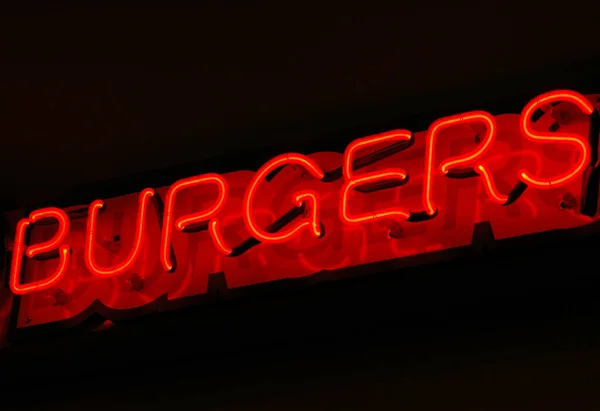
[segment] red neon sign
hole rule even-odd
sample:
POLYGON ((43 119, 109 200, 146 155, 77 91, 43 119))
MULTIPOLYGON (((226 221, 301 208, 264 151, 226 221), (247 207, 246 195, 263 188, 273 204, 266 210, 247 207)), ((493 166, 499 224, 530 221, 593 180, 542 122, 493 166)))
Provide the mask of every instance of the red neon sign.
POLYGON ((425 188, 423 192, 423 201, 426 213, 432 217, 436 212, 432 197, 434 173, 434 163, 433 165, 437 137, 440 131, 446 128, 462 124, 466 124, 478 122, 484 123, 486 127, 486 134, 482 141, 484 141, 473 151, 460 156, 453 157, 442 162, 439 169, 444 176, 460 166, 468 165, 478 160, 488 151, 496 136, 497 128, 495 120, 489 113, 483 112, 471 112, 440 119, 433 123, 428 132, 428 142, 426 158, 426 177, 425 188))
POLYGON ((137 309, 164 298, 170 301, 205 294, 209 275, 223 272, 231 289, 287 278, 304 277, 320 272, 469 245, 475 222, 490 221, 497 239, 552 230, 579 227, 597 220, 598 198, 590 186, 599 183, 588 176, 598 165, 598 142, 600 123, 594 104, 595 96, 586 97, 571 91, 560 90, 540 95, 527 104, 520 116, 510 114, 495 116, 479 110, 436 120, 426 132, 396 130, 352 141, 341 153, 285 154, 273 158, 256 171, 238 171, 222 175, 205 174, 176 181, 169 187, 143 189, 142 193, 91 202, 84 216, 54 208, 40 209, 13 224, 15 236, 9 283, 13 293, 20 296, 17 328, 54 323, 84 315, 95 301, 112 311, 137 309))
POLYGON ((63 243, 69 230, 69 219, 66 213, 62 210, 55 208, 38 209, 31 213, 28 218, 21 219, 17 225, 15 240, 14 255, 10 273, 10 287, 13 293, 19 295, 25 295, 33 292, 45 290, 57 284, 66 272, 68 266, 70 250, 70 246, 63 243), (59 262, 57 267, 53 268, 53 273, 43 279, 26 284, 22 284, 20 275, 22 266, 23 252, 25 245, 25 237, 26 231, 30 224, 34 224, 45 219, 55 219, 58 223, 58 228, 56 234, 50 240, 34 245, 27 247, 24 254, 28 258, 34 258, 37 256, 44 256, 53 257, 49 254, 54 251, 58 251, 59 262))
POLYGON ((300 154, 293 153, 281 155, 271 160, 260 169, 250 183, 244 197, 244 213, 246 226, 249 232, 257 239, 264 243, 271 244, 282 243, 288 241, 306 227, 316 238, 321 235, 320 223, 318 220, 318 208, 319 202, 317 193, 309 190, 298 192, 293 195, 295 201, 298 207, 302 206, 306 201, 309 205, 312 216, 311 221, 306 221, 289 228, 281 230, 275 233, 270 233, 260 227, 253 215, 253 205, 255 196, 260 182, 270 173, 283 166, 290 164, 300 166, 304 168, 314 177, 320 180, 325 175, 316 162, 307 157, 300 154))
POLYGON ((166 204, 163 219, 161 242, 161 252, 160 256, 162 265, 166 271, 171 272, 176 268, 173 262, 173 252, 171 248, 172 228, 174 217, 173 213, 176 194, 182 190, 194 187, 198 187, 204 184, 215 184, 219 190, 219 194, 213 206, 205 210, 191 214, 186 217, 181 217, 175 221, 175 227, 182 232, 193 227, 203 227, 207 222, 210 227, 210 232, 214 242, 218 249, 228 255, 230 251, 222 242, 219 238, 216 230, 218 221, 215 217, 224 205, 228 195, 228 188, 226 180, 223 177, 216 174, 207 174, 201 176, 183 179, 176 182, 169 189, 166 196, 166 204))
POLYGON ((408 211, 399 207, 390 208, 382 210, 368 212, 352 216, 348 210, 349 197, 353 190, 362 186, 372 185, 377 183, 391 185, 404 182, 407 178, 407 174, 404 170, 396 168, 391 168, 376 172, 368 173, 359 177, 354 176, 354 160, 355 154, 359 149, 364 148, 378 144, 399 141, 410 141, 413 134, 405 130, 390 132, 383 135, 364 138, 356 140, 347 146, 344 156, 343 173, 345 181, 342 190, 340 209, 340 217, 343 222, 347 224, 359 224, 364 222, 388 219, 395 219, 406 220, 411 215, 408 211))
POLYGON ((139 208, 136 221, 135 236, 135 240, 130 252, 126 259, 120 263, 109 268, 102 268, 96 262, 94 250, 97 246, 96 230, 99 211, 104 207, 104 201, 100 200, 96 200, 90 205, 88 213, 88 220, 86 233, 85 260, 89 272, 98 277, 108 277, 120 275, 130 271, 139 256, 141 248, 145 235, 146 219, 148 204, 150 200, 154 195, 154 190, 150 189, 144 189, 139 197, 139 208))
POLYGON ((569 91, 547 92, 529 103, 522 112, 520 122, 520 128, 523 135, 534 141, 558 144, 559 143, 568 143, 578 148, 579 154, 579 159, 574 167, 568 171, 558 176, 541 180, 535 177, 531 177, 525 169, 519 173, 522 180, 529 185, 538 188, 545 189, 566 184, 581 174, 582 170, 590 162, 590 148, 588 143, 578 135, 574 133, 569 133, 559 136, 554 133, 548 132, 537 132, 532 130, 530 122, 531 116, 535 109, 542 105, 560 101, 565 101, 574 104, 587 115, 591 115, 594 111, 594 106, 582 96, 577 93, 569 91))

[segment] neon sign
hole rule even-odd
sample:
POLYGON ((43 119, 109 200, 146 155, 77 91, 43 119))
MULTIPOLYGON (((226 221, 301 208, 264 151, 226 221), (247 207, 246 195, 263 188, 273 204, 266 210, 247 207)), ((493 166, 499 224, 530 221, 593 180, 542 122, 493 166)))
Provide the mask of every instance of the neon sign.
POLYGON ((574 229, 598 220, 598 145, 600 122, 595 95, 584 96, 572 91, 562 90, 542 94, 527 104, 520 115, 493 115, 480 110, 438 119, 424 133, 398 129, 352 141, 343 153, 323 152, 310 154, 286 153, 273 158, 256 171, 237 171, 225 174, 205 174, 176 181, 169 187, 147 188, 139 193, 95 201, 82 207, 39 209, 22 218, 13 218, 14 243, 8 284, 13 294, 19 298, 16 327, 22 329, 85 318, 99 309, 106 318, 143 307, 206 295, 210 275, 223 272, 229 290, 290 278, 299 278, 361 265, 471 245, 474 224, 489 221, 497 240, 558 229, 574 229))

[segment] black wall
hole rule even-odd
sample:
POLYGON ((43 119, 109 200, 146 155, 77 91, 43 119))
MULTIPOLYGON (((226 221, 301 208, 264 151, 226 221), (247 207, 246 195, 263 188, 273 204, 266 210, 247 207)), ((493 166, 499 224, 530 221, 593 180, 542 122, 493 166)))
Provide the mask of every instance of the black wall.
POLYGON ((523 239, 488 243, 488 247, 475 247, 468 258, 411 268, 395 268, 395 262, 369 266, 367 276, 318 284, 307 288, 281 287, 277 290, 228 301, 222 297, 209 304, 116 324, 110 331, 85 333, 81 328, 66 336, 41 338, 18 343, 0 353, 3 404, 10 409, 239 409, 450 409, 592 409, 597 406, 600 304, 596 294, 600 283, 595 263, 600 237, 598 224, 574 237, 563 233, 547 233, 523 239))
POLYGON ((596 0, 553 3, 533 1, 431 1, 425 2, 371 2, 367 4, 307 2, 290 4, 277 1, 207 1, 195 7, 167 7, 168 3, 145 2, 146 8, 114 7, 103 1, 68 7, 54 1, 52 6, 38 7, 16 3, 0 11, 0 52, 2 56, 0 104, 0 176, 0 201, 5 209, 71 195, 80 185, 205 159, 266 146, 277 152, 290 146, 297 150, 301 143, 321 142, 339 134, 346 142, 370 132, 400 127, 423 131, 435 117, 467 109, 519 112, 527 100, 552 88, 572 87, 581 92, 599 92, 582 80, 581 69, 591 77, 597 76, 596 58, 600 50, 597 27, 599 12, 596 0))

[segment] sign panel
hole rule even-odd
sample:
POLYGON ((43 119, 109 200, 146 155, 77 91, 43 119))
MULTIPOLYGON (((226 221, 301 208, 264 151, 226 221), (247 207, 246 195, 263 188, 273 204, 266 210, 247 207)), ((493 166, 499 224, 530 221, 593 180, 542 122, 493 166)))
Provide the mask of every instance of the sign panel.
POLYGON ((584 96, 567 89, 541 94, 526 105, 521 114, 492 115, 480 110, 438 119, 423 133, 400 129, 350 141, 344 153, 322 152, 309 154, 285 153, 270 160, 257 171, 241 170, 225 174, 203 174, 176 181, 169 187, 147 188, 140 192, 63 209, 43 208, 24 216, 9 215, 14 234, 8 286, 15 297, 14 327, 17 331, 52 325, 76 325, 96 312, 111 320, 202 300, 214 275, 220 273, 222 290, 236 290, 284 279, 334 275, 342 269, 470 246, 475 224, 488 221, 497 240, 558 229, 574 229, 597 221, 599 179, 598 144, 600 125, 596 95, 584 96))

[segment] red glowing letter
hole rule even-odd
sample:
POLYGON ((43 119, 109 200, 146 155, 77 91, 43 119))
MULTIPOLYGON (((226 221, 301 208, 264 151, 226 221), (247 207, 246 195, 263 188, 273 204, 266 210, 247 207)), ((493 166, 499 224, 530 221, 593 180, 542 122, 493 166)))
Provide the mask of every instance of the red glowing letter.
POLYGON ((125 273, 133 267, 140 253, 142 241, 144 237, 145 231, 147 209, 148 203, 155 193, 153 189, 144 189, 140 194, 136 225, 135 238, 130 254, 123 262, 111 268, 103 268, 98 266, 95 261, 94 254, 94 246, 96 242, 95 234, 99 210, 104 207, 104 201, 100 200, 94 201, 89 207, 88 215, 85 254, 85 262, 89 271, 95 276, 104 277, 110 277, 119 275, 125 273))
POLYGON ((537 188, 548 189, 566 184, 576 178, 582 171, 590 160, 590 149, 588 143, 579 136, 575 134, 563 133, 560 136, 550 132, 541 132, 533 131, 530 124, 530 120, 532 115, 537 108, 555 102, 562 101, 571 103, 575 105, 586 114, 589 115, 593 113, 594 107, 587 99, 578 93, 567 90, 558 90, 542 94, 528 103, 522 112, 520 120, 520 127, 521 131, 525 137, 533 141, 538 141, 548 143, 568 143, 576 146, 580 154, 579 162, 569 171, 561 175, 546 179, 539 179, 530 175, 525 171, 521 171, 519 174, 522 180, 529 185, 537 188))
POLYGON ((359 177, 354 176, 353 158, 356 151, 362 148, 382 143, 402 141, 407 141, 411 139, 412 134, 406 130, 399 130, 379 135, 358 139, 349 144, 344 153, 343 173, 345 181, 340 198, 340 217, 343 222, 349 224, 358 224, 369 221, 385 218, 399 218, 404 220, 411 216, 409 212, 399 207, 386 209, 375 212, 371 212, 355 215, 351 215, 348 210, 348 197, 350 192, 357 187, 375 183, 402 181, 406 180, 407 174, 404 170, 391 168, 376 172, 367 173, 359 177))
POLYGON ((252 235, 257 239, 265 243, 280 243, 288 240, 305 227, 309 228, 315 237, 320 237, 322 233, 317 214, 319 205, 319 197, 315 192, 309 191, 295 192, 294 199, 298 206, 307 203, 312 213, 311 221, 306 221, 298 224, 294 227, 275 233, 270 233, 258 227, 252 212, 254 198, 258 187, 261 181, 265 179, 269 173, 287 164, 293 164, 304 167, 308 171, 316 178, 320 180, 324 177, 324 173, 314 161, 305 156, 298 154, 291 153, 278 156, 269 161, 263 167, 259 169, 254 177, 251 181, 244 197, 244 220, 247 228, 252 235))
POLYGON ((213 219, 210 223, 209 230, 210 234, 217 249, 224 254, 229 256, 233 252, 232 248, 225 244, 224 240, 221 237, 218 230, 218 219, 213 219))
POLYGON ((180 231, 193 227, 203 226, 208 222, 209 233, 217 249, 227 255, 231 254, 231 250, 225 245, 218 235, 217 228, 217 220, 214 218, 222 208, 226 201, 228 193, 228 188, 226 180, 221 176, 217 174, 205 174, 200 176, 183 179, 176 182, 169 188, 166 198, 161 241, 161 263, 166 271, 171 272, 175 269, 175 265, 172 260, 170 252, 172 233, 172 224, 174 216, 175 195, 182 190, 206 184, 213 184, 217 185, 219 192, 218 197, 214 204, 211 208, 179 218, 175 222, 175 227, 180 231))
POLYGON ((66 244, 62 244, 66 237, 69 231, 69 219, 67 215, 64 211, 57 208, 47 208, 37 210, 31 213, 28 218, 21 219, 17 224, 14 248, 10 274, 10 287, 13 293, 18 295, 22 295, 37 291, 45 290, 57 284, 65 273, 68 267, 70 251, 70 246, 66 244), (24 253, 29 259, 45 255, 47 256, 58 249, 59 263, 57 269, 51 276, 46 279, 34 282, 24 285, 21 284, 21 267, 24 253), (38 222, 45 219, 55 219, 58 223, 58 227, 57 232, 53 238, 43 243, 30 246, 24 252, 26 231, 28 226, 32 223, 38 222))
POLYGON ((496 202, 497 204, 504 205, 506 204, 509 198, 508 196, 499 192, 497 188, 493 178, 487 166, 479 163, 476 167, 477 172, 483 177, 484 181, 484 188, 486 192, 493 202, 496 202))
POLYGON ((488 151, 496 137, 497 131, 496 123, 494 118, 491 114, 481 111, 475 111, 443 118, 436 121, 432 124, 428 131, 425 173, 425 185, 423 194, 424 205, 427 213, 431 216, 436 213, 436 208, 432 198, 434 170, 434 158, 436 138, 438 133, 443 129, 455 125, 479 122, 486 124, 486 134, 477 150, 467 153, 463 155, 450 158, 441 163, 440 170, 442 174, 447 175, 454 168, 458 166, 469 165, 473 165, 476 170, 478 168, 473 163, 478 160, 488 151))

